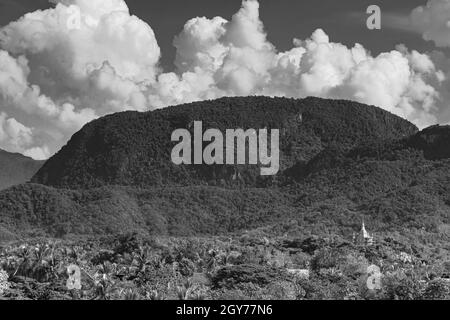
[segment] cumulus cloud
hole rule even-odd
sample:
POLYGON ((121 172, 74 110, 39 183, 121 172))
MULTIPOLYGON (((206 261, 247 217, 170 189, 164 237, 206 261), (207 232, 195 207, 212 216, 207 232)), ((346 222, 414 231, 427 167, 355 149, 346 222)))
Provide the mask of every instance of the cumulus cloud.
POLYGON ((308 40, 293 39, 294 48, 285 52, 279 52, 268 40, 262 23, 259 18, 259 3, 255 1, 244 1, 241 10, 228 21, 220 17, 209 19, 203 17, 191 19, 173 42, 178 51, 176 59, 177 73, 168 77, 162 76, 166 84, 159 87, 149 100, 156 106, 203 99, 208 96, 263 94, 267 95, 297 97, 314 96, 349 99, 380 106, 412 121, 422 127, 437 122, 438 113, 434 106, 441 97, 439 88, 446 75, 436 68, 429 56, 401 46, 392 51, 373 56, 362 45, 358 44, 351 48, 339 43, 332 42, 324 31, 318 28, 308 40))
POLYGON ((8 150, 12 152, 19 152, 39 160, 46 159, 49 155, 49 150, 45 147, 30 147, 33 143, 33 129, 27 127, 13 118, 8 117, 6 113, 0 111, 0 148, 8 150))
POLYGON ((3 129, 1 148, 17 150, 36 158, 42 158, 56 152, 71 135, 86 123, 100 116, 123 110, 147 110, 181 103, 227 96, 263 95, 297 97, 314 96, 350 99, 377 105, 406 118, 421 126, 431 124, 449 113, 444 110, 442 100, 445 96, 445 84, 450 74, 440 68, 445 67, 444 58, 438 64, 436 58, 400 46, 394 50, 374 56, 358 43, 351 47, 330 40, 325 31, 318 29, 307 40, 294 39, 292 49, 281 53, 269 42, 262 22, 259 17, 259 3, 255 0, 244 0, 240 9, 230 20, 220 17, 211 18, 199 17, 189 20, 174 41, 177 52, 175 61, 176 71, 165 72, 159 68, 160 50, 153 31, 149 25, 130 13, 124 0, 51 0, 56 4, 54 8, 32 12, 0 29, 0 107, 5 113, 3 122, 16 118, 24 120, 31 129, 22 128, 22 139, 3 129), (6 113, 15 117, 7 118, 6 113))
MULTIPOLYGON (((410 16, 410 21, 413 29, 421 34, 424 40, 431 41, 438 47, 445 48, 450 47, 450 0, 429 0, 425 6, 420 6, 413 10, 410 16)), ((447 104, 450 98, 450 60, 443 52, 435 51, 429 55, 436 66, 441 72, 439 89, 440 97, 439 101, 432 106, 434 113, 439 115, 440 122, 445 123, 450 123, 450 109, 447 104)))
POLYGON ((411 20, 414 27, 423 34, 423 38, 428 41, 432 41, 439 47, 450 47, 450 0, 429 0, 425 6, 418 7, 411 12, 411 20))
POLYGON ((29 145, 32 140, 32 130, 17 121, 13 118, 9 118, 3 111, 0 115, 0 142, 3 144, 9 145, 9 147, 14 149, 18 151, 24 148, 24 146, 29 145))
MULTIPOLYGON (((10 113, 25 112, 37 128, 36 133, 46 137, 47 141, 45 154, 53 154, 76 131, 86 123, 100 116, 113 112, 131 109, 138 110, 146 110, 148 105, 145 93, 149 84, 154 83, 156 75, 160 73, 158 66, 160 51, 152 29, 145 22, 130 14, 126 3, 121 0, 65 0, 52 2, 56 4, 54 8, 32 12, 0 29, 0 106, 10 113)), ((30 155, 41 157, 43 153, 35 150, 30 155)))

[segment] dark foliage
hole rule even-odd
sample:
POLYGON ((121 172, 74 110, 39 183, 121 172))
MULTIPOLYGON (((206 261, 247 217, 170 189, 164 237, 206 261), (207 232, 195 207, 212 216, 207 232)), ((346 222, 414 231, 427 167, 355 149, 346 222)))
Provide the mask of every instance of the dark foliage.
POLYGON ((257 265, 237 265, 235 266, 226 266, 218 270, 212 280, 213 286, 216 288, 226 288, 230 289, 234 288, 238 285, 244 283, 248 284, 251 283, 261 286, 265 286, 273 282, 278 281, 289 280, 288 274, 280 270, 272 267, 268 267, 257 265))
POLYGON ((264 186, 268 182, 259 177, 259 171, 253 166, 175 166, 170 159, 171 151, 175 143, 171 142, 171 134, 175 129, 186 128, 193 132, 193 121, 202 121, 204 130, 211 128, 219 128, 224 133, 226 129, 249 128, 260 129, 264 128, 280 130, 280 164, 282 170, 288 169, 299 161, 307 161, 328 146, 332 145, 346 150, 364 141, 383 139, 395 139, 411 135, 418 129, 410 123, 379 108, 363 105, 355 102, 314 98, 299 100, 283 98, 248 97, 246 98, 226 98, 177 106, 146 113, 128 112, 111 115, 92 122, 75 134, 66 146, 46 163, 33 178, 33 182, 57 187, 78 188, 97 187, 106 184, 144 187, 166 185, 192 185, 205 184, 236 187, 236 185, 255 186, 264 186), (241 175, 240 181, 233 181, 232 177, 238 170, 241 175))

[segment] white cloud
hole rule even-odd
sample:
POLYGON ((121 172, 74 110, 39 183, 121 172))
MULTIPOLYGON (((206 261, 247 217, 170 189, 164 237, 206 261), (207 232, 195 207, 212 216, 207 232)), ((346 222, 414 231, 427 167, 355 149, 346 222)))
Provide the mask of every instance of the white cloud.
POLYGON ((425 6, 418 7, 411 12, 411 20, 413 25, 418 31, 422 33, 425 40, 433 41, 439 47, 450 47, 450 0, 429 0, 425 6))
POLYGON ((32 158, 36 160, 46 160, 51 155, 47 147, 34 147, 24 151, 23 154, 28 157, 32 158))
MULTIPOLYGON (((244 0, 241 8, 229 21, 221 17, 212 18, 200 17, 189 20, 174 41, 177 51, 174 72, 165 73, 158 66, 160 50, 151 26, 131 14, 123 0, 61 0, 56 2, 55 8, 30 13, 0 29, 0 106, 15 118, 29 119, 32 138, 21 150, 34 157, 40 158, 53 153, 77 130, 96 117, 123 110, 146 110, 186 102, 229 96, 262 94, 279 96, 300 97, 311 95, 335 98, 344 98, 377 105, 405 117, 421 126, 432 124, 442 117, 450 121, 450 114, 443 106, 442 100, 446 97, 445 85, 449 75, 442 58, 438 64, 436 58, 400 46, 392 51, 373 56, 360 44, 350 47, 331 41, 325 31, 318 29, 306 40, 293 39, 294 48, 281 53, 269 42, 259 15, 259 3, 255 0, 244 0)), ((1 145, 10 151, 14 143, 1 145)))
POLYGON ((21 149, 25 146, 30 144, 32 140, 32 130, 17 121, 13 118, 9 118, 3 111, 0 115, 0 141, 7 144, 11 147, 17 150, 21 149))
POLYGON ((13 118, 9 118, 7 114, 3 112, 0 112, 0 148, 8 150, 12 152, 19 152, 28 155, 33 156, 33 158, 41 160, 48 158, 49 154, 48 150, 44 147, 29 147, 34 143, 33 138, 33 129, 28 127, 27 127, 13 118))
POLYGON ((294 39, 294 49, 284 52, 278 52, 274 46, 268 42, 263 26, 258 16, 258 3, 254 1, 244 1, 242 9, 229 21, 219 17, 208 19, 203 17, 192 19, 186 23, 184 29, 174 42, 177 49, 176 63, 179 75, 161 76, 166 82, 159 82, 157 91, 150 100, 155 101, 163 95, 165 104, 174 104, 183 101, 201 100, 205 98, 205 89, 212 96, 262 94, 295 97, 315 96, 350 99, 380 106, 394 113, 407 118, 421 126, 425 126, 437 122, 438 112, 432 107, 438 102, 440 95, 438 88, 445 74, 437 69, 428 55, 408 50, 404 45, 393 51, 373 56, 361 45, 357 44, 352 48, 330 41, 329 36, 321 29, 316 30, 309 39, 304 40, 294 39), (189 73, 191 77, 183 79, 189 73), (200 78, 208 81, 199 82, 200 78))
POLYGON ((156 75, 160 73, 157 65, 160 57, 160 51, 152 29, 144 22, 135 16, 131 16, 125 2, 121 0, 65 0, 56 2, 55 8, 32 12, 0 29, 0 106, 9 112, 26 112, 37 129, 36 133, 51 139, 45 147, 50 151, 43 154, 50 154, 56 151, 73 133, 81 128, 85 123, 105 114, 129 109, 144 110, 148 107, 146 93, 149 83, 154 83, 156 75))

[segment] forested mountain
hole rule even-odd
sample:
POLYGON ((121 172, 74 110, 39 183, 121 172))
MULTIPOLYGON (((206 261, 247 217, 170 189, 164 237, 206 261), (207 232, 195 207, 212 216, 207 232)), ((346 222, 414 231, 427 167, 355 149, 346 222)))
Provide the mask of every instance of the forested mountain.
POLYGON ((0 193, 0 221, 5 237, 37 235, 52 236, 107 234, 127 231, 163 235, 215 235, 277 225, 294 220, 306 233, 347 235, 358 229, 362 216, 378 231, 416 230, 434 235, 447 235, 449 227, 450 192, 449 127, 432 127, 420 132, 411 123, 378 108, 347 101, 338 101, 310 98, 299 100, 280 98, 249 97, 245 98, 226 98, 174 107, 146 113, 128 112, 111 115, 90 123, 72 137, 66 146, 40 169, 31 183, 11 188, 0 193), (169 157, 174 143, 169 140, 175 128, 191 128, 194 120, 202 120, 205 128, 280 128, 282 169, 276 177, 265 181, 259 177, 259 171, 251 166, 174 166, 169 157), (235 181, 231 178, 237 170, 243 179, 235 181))
POLYGON ((259 186, 264 185, 256 166, 208 166, 204 165, 176 166, 171 162, 171 151, 176 143, 171 142, 171 134, 175 129, 184 128, 189 129, 193 136, 193 121, 202 121, 204 130, 211 128, 220 129, 224 134, 226 129, 252 129, 272 128, 280 130, 280 174, 300 161, 308 161, 327 147, 332 145, 342 150, 347 150, 361 143, 369 141, 400 139, 416 132, 417 128, 409 122, 378 108, 348 101, 330 100, 311 98, 300 100, 282 98, 248 97, 246 98, 223 98, 218 100, 200 102, 172 107, 147 113, 127 112, 111 115, 92 122, 75 134, 65 147, 45 164, 33 178, 33 182, 50 186, 70 188, 87 188, 105 185, 120 185, 146 187, 152 186, 191 185, 204 184, 222 186, 233 185, 233 177, 239 171, 240 183, 246 186, 259 186))

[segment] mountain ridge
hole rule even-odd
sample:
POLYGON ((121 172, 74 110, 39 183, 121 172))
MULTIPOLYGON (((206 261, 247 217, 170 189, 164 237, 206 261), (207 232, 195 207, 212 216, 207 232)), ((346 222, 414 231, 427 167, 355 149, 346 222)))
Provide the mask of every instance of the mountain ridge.
POLYGON ((24 183, 29 181, 43 164, 46 161, 37 161, 23 155, 19 153, 11 153, 4 150, 0 149, 0 190, 2 190, 18 184, 24 183))
POLYGON ((272 128, 280 130, 280 162, 281 172, 293 166, 297 161, 308 161, 330 144, 335 144, 344 149, 348 149, 366 140, 391 139, 399 139, 417 132, 417 128, 407 121, 378 108, 344 100, 329 100, 317 98, 296 99, 257 97, 225 98, 182 105, 145 113, 125 112, 107 116, 89 123, 72 137, 70 141, 37 172, 31 182, 63 188, 83 188, 98 187, 106 184, 148 187, 167 185, 194 185, 201 184, 225 186, 234 185, 232 178, 238 170, 243 184, 247 186, 261 186, 267 182, 258 175, 258 166, 176 166, 170 162, 170 154, 174 144, 170 138, 174 129, 185 128, 191 130, 193 121, 203 121, 203 128, 216 128, 221 130, 243 128, 272 128))

